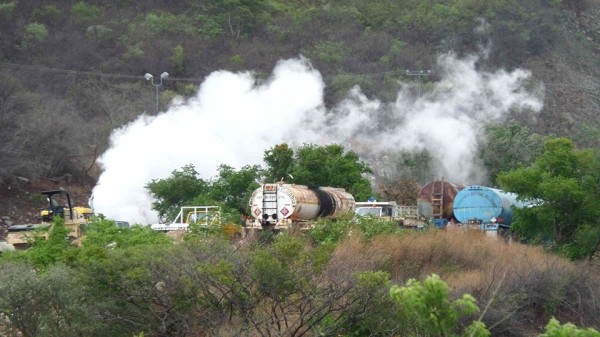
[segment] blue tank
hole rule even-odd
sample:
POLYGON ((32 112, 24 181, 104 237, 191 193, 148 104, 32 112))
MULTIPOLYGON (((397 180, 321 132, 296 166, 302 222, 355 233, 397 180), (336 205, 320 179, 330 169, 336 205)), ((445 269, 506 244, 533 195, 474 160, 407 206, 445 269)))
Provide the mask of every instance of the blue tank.
POLYGON ((496 230, 500 227, 509 227, 512 222, 512 213, 511 206, 520 207, 524 207, 530 203, 517 200, 518 195, 500 190, 481 186, 469 186, 458 192, 454 200, 453 211, 456 218, 459 222, 466 224, 480 224, 482 229, 487 230, 496 230))

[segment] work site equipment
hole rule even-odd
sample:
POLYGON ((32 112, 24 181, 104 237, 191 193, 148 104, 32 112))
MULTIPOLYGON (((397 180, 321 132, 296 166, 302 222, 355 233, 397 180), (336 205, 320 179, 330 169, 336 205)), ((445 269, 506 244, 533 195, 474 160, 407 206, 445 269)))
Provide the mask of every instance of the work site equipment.
POLYGON ((36 234, 47 238, 49 229, 54 225, 54 218, 59 217, 64 220, 64 227, 69 230, 68 238, 72 241, 82 238, 82 230, 84 226, 94 214, 90 207, 73 206, 70 194, 67 190, 60 189, 58 190, 50 190, 41 192, 42 195, 46 196, 48 207, 40 211, 38 219, 41 222, 34 224, 29 224, 15 225, 8 227, 7 244, 11 245, 17 249, 25 249, 36 234))
POLYGON ((153 230, 158 231, 165 232, 177 235, 179 233, 189 230, 191 224, 195 224, 202 228, 207 228, 213 226, 221 226, 226 236, 230 238, 238 238, 243 236, 243 230, 241 226, 234 224, 222 222, 220 207, 218 206, 185 206, 180 208, 180 211, 172 222, 164 224, 151 224, 150 226, 153 230))
POLYGON ((264 184, 254 191, 249 201, 250 213, 254 219, 247 222, 245 227, 258 229, 265 228, 284 229, 289 227, 293 224, 297 224, 301 227, 311 220, 321 217, 333 218, 342 213, 353 209, 355 202, 354 197, 342 188, 326 187, 312 187, 301 185, 277 183, 273 184, 264 184))

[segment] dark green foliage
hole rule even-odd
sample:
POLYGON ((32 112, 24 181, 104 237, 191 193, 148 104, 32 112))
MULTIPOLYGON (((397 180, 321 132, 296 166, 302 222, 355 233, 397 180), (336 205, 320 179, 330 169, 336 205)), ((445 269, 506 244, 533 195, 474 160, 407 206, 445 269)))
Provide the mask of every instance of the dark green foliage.
POLYGON ((70 230, 64 226, 64 220, 59 217, 54 217, 53 224, 50 228, 45 228, 33 231, 29 233, 30 237, 29 242, 30 248, 23 252, 12 252, 7 255, 7 259, 12 260, 25 261, 36 268, 44 270, 57 263, 61 262, 65 262, 67 258, 75 248, 68 237, 70 230))
POLYGON ((270 181, 286 181, 309 186, 326 186, 343 188, 354 196, 355 200, 366 200, 372 193, 369 181, 362 175, 371 172, 369 166, 365 163, 353 152, 344 150, 343 146, 334 144, 325 146, 319 146, 311 144, 306 144, 294 151, 286 144, 279 144, 265 152, 264 159, 267 166, 266 174, 270 181))
POLYGON ((218 175, 216 179, 210 183, 210 188, 208 193, 212 199, 223 203, 229 209, 235 210, 243 215, 246 211, 249 199, 253 191, 260 186, 257 182, 261 173, 260 167, 255 165, 251 166, 247 165, 237 170, 227 165, 220 165, 218 169, 218 175))
POLYGON ((146 187, 154 198, 153 207, 165 221, 173 221, 182 206, 194 206, 211 205, 222 206, 223 221, 238 223, 240 215, 245 213, 251 193, 259 186, 258 182, 261 172, 259 166, 245 166, 238 170, 222 163, 218 169, 218 175, 215 180, 207 182, 200 178, 193 165, 184 166, 181 170, 174 170, 170 177, 163 179, 156 179, 146 185, 146 187))
POLYGON ((48 36, 48 31, 47 27, 43 24, 35 22, 29 24, 25 27, 25 31, 19 48, 25 49, 29 49, 41 44, 45 41, 48 36))
POLYGON ((577 150, 574 143, 567 138, 549 139, 545 144, 544 153, 538 157, 533 165, 502 173, 498 176, 498 180, 505 189, 519 194, 521 198, 536 202, 535 206, 515 210, 514 230, 529 238, 550 238, 570 256, 576 258, 590 256, 597 250, 600 239, 596 230, 600 216, 597 206, 600 202, 600 157, 590 149, 577 150))
POLYGON ((386 219, 376 218, 372 216, 368 216, 366 217, 356 217, 356 225, 365 239, 369 240, 374 237, 380 235, 391 234, 400 231, 399 224, 398 220, 390 220, 386 219))
POLYGON ((263 159, 267 166, 266 173, 266 179, 269 181, 290 180, 289 174, 293 172, 294 168, 294 150, 287 145, 289 144, 279 144, 266 151, 265 150, 263 159))
POLYGON ((186 165, 180 170, 174 170, 171 176, 165 179, 155 179, 146 185, 147 188, 155 200, 151 207, 158 212, 159 218, 172 220, 179 211, 180 207, 189 205, 193 199, 208 192, 208 183, 198 177, 198 173, 192 165, 186 165))
POLYGON ((479 155, 489 175, 492 185, 495 185, 495 180, 498 173, 504 171, 510 171, 524 166, 528 166, 533 163, 534 159, 542 153, 544 140, 542 136, 530 132, 527 128, 523 127, 515 122, 512 122, 507 125, 488 125, 486 128, 486 142, 481 147, 479 155))
POLYGON ((100 7, 81 1, 76 3, 72 7, 71 11, 73 15, 75 21, 82 25, 89 25, 97 22, 101 19, 102 11, 100 7))
MULTIPOLYGON (((126 1, 83 2, 3 1, 0 10, 0 181, 15 173, 26 177, 95 176, 88 168, 108 146, 108 134, 145 111, 154 112, 154 93, 141 76, 161 68, 179 78, 165 84, 165 98, 177 93, 189 97, 200 79, 216 69, 249 70, 268 75, 277 60, 307 54, 326 82, 325 105, 333 106, 357 83, 368 96, 394 101, 405 69, 431 69, 437 54, 452 50, 460 55, 477 51, 480 44, 488 47, 489 59, 477 62, 481 69, 503 66, 535 68, 535 77, 548 83, 546 95, 552 100, 531 131, 571 136, 573 120, 586 125, 577 135, 578 144, 597 144, 598 121, 574 115, 555 120, 557 112, 591 110, 580 87, 597 77, 597 41, 594 12, 585 12, 591 2, 582 0, 486 1, 321 1, 245 0, 223 1, 126 1), (473 33, 476 27, 486 28, 485 34, 473 33)), ((11 326, 24 336, 43 336, 222 335, 325 335, 329 336, 414 335, 429 330, 424 317, 409 321, 388 294, 391 276, 378 270, 355 273, 355 267, 334 262, 337 243, 351 233, 368 237, 393 231, 393 227, 375 221, 354 223, 349 214, 345 221, 321 221, 310 231, 311 245, 294 236, 264 235, 270 238, 250 247, 236 246, 208 234, 177 245, 164 245, 167 239, 141 228, 118 230, 106 218, 91 225, 81 248, 72 247, 58 225, 48 241, 37 241, 31 251, 3 254, 0 275, 0 311, 11 319, 11 326)), ((540 140, 528 130, 512 126, 490 129, 491 135, 503 140, 483 150, 484 162, 495 171, 517 170, 506 176, 506 183, 525 196, 542 199, 546 202, 517 214, 516 227, 526 236, 555 238, 560 250, 573 258, 586 257, 598 249, 598 163, 591 151, 579 151, 565 143, 548 144, 545 155, 529 168, 518 168, 531 163, 540 140)), ((277 148, 267 160, 268 180, 343 187, 362 200, 370 196, 370 184, 361 177, 369 169, 342 149, 309 146, 295 157, 289 148, 277 148)), ((241 212, 256 180, 254 166, 236 170, 224 165, 215 183, 200 180, 192 166, 174 172, 172 178, 152 182, 163 217, 171 218, 181 205, 217 203, 234 209, 223 213, 241 212)), ((583 303, 588 315, 598 311, 592 286, 572 276, 567 283, 544 281, 552 275, 541 275, 539 294, 555 294, 536 299, 537 292, 520 293, 523 282, 517 282, 500 300, 530 322, 539 322, 522 312, 527 304, 571 318, 584 316, 573 310, 583 303), (566 293, 580 300, 564 303, 566 293)), ((597 334, 553 321, 548 324, 546 336, 597 334)), ((414 270, 420 270, 422 261, 404 260, 414 270)), ((407 164, 402 174, 425 167, 407 164)), ((498 321, 512 314, 497 308, 498 321)), ((521 330, 512 324, 509 331, 521 330)))
MULTIPOLYGON (((339 246, 331 242, 321 245, 300 232, 282 232, 273 236, 271 242, 253 242, 233 245, 217 235, 197 236, 176 244, 164 244, 149 232, 121 231, 109 220, 98 219, 87 229, 88 237, 69 265, 53 262, 40 271, 24 260, 0 258, 0 312, 10 319, 10 327, 24 336, 170 336, 188 336, 200 333, 225 336, 249 335, 406 336, 418 335, 437 336, 490 336, 486 326, 475 318, 478 308, 472 296, 454 291, 438 277, 432 276, 421 282, 410 280, 404 288, 393 284, 389 266, 401 263, 423 263, 433 257, 427 253, 433 248, 416 242, 413 247, 394 246, 382 247, 380 243, 405 236, 375 236, 374 227, 381 223, 358 225, 349 217, 344 224, 350 240, 339 246), (416 250, 419 256, 391 262, 398 250, 416 250), (365 254, 362 238, 363 229, 370 227, 371 240, 364 247, 373 247, 376 254, 365 254), (388 261, 386 271, 381 270, 381 260, 388 261), (365 264, 369 259, 376 263, 371 266, 365 264)), ((548 314, 566 310, 573 287, 582 290, 591 275, 576 274, 558 265, 544 267, 537 263, 535 268, 526 265, 526 274, 510 271, 511 278, 498 301, 511 310, 510 302, 521 310, 510 314, 522 315, 522 307, 529 305, 532 312, 548 314)), ((586 336, 595 336, 593 329, 582 330, 571 324, 561 325, 552 320, 546 329, 547 336, 570 336, 576 332, 586 336)), ((438 241, 448 249, 442 256, 463 249, 438 241)), ((586 300, 584 310, 597 308, 593 300, 586 300)), ((404 243, 422 239, 418 232, 404 243)), ((589 287, 579 296, 588 296, 589 287)), ((489 308, 488 313, 504 308, 489 308)), ((487 254, 481 247, 473 250, 487 254)), ((511 331, 521 332, 514 325, 511 331)), ((470 256, 472 260, 485 258, 470 256)))
POLYGON ((361 161, 355 153, 351 152, 345 152, 344 148, 340 145, 331 145, 320 147, 313 145, 306 145, 297 150, 297 164, 294 171, 294 181, 298 183, 313 186, 325 186, 340 187, 344 188, 355 197, 356 200, 366 200, 371 194, 370 182, 363 176, 363 173, 369 173, 370 169, 365 163, 361 161))
POLYGON ((323 218, 316 220, 308 232, 312 239, 318 244, 325 245, 332 244, 336 244, 347 236, 353 227, 354 214, 350 213, 339 216, 336 220, 323 218))
POLYGON ((85 237, 82 243, 84 250, 89 249, 112 247, 126 248, 141 245, 158 245, 170 243, 169 239, 160 233, 154 231, 147 227, 135 226, 128 228, 122 228, 117 226, 114 221, 106 219, 102 217, 96 217, 91 222, 86 225, 84 233, 85 237))

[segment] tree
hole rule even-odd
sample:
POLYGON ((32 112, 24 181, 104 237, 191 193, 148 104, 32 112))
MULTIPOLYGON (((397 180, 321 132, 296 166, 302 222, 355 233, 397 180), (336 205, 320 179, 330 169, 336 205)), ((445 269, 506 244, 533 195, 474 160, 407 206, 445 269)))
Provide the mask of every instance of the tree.
POLYGON ((534 161, 543 151, 543 137, 528 130, 515 122, 512 122, 507 125, 488 125, 485 130, 486 136, 486 141, 480 149, 480 156, 491 180, 494 184, 498 172, 514 170, 522 166, 530 166, 534 161))
POLYGON ((253 191, 260 186, 257 182, 260 176, 260 167, 256 165, 247 165, 238 170, 236 170, 230 166, 222 164, 218 169, 218 178, 209 185, 209 194, 212 199, 224 203, 224 207, 235 210, 241 214, 246 213, 248 202, 253 191))
POLYGON ((195 198, 208 192, 208 183, 198 177, 198 173, 192 164, 184 166, 181 170, 174 170, 171 176, 165 179, 153 179, 146 187, 155 200, 152 204, 152 208, 157 211, 160 218, 164 220, 169 219, 174 219, 180 208, 187 205, 195 198))
POLYGON ((117 247, 124 248, 147 244, 154 245, 159 245, 171 242, 166 236, 147 227, 140 226, 136 226, 129 228, 122 228, 117 226, 114 221, 106 219, 101 216, 93 219, 90 223, 86 225, 85 232, 85 236, 82 242, 83 251, 92 248, 99 248, 103 249, 109 246, 113 248, 117 247))
POLYGON ((590 149, 576 150, 574 142, 565 138, 554 138, 547 141, 544 146, 544 153, 537 158, 533 165, 498 174, 498 180, 504 189, 519 194, 520 198, 534 202, 535 206, 516 209, 513 229, 521 235, 531 238, 548 237, 573 258, 580 258, 584 256, 590 256, 597 250, 600 243, 600 211, 597 206, 600 202, 600 156, 590 149))
POLYGON ((49 228, 43 228, 32 231, 31 235, 28 239, 29 248, 24 251, 14 251, 7 255, 7 260, 17 260, 26 261, 32 265, 37 269, 44 270, 57 263, 64 262, 67 256, 76 248, 71 242, 68 237, 70 229, 65 227, 63 218, 56 216, 53 220, 53 225, 49 228))
POLYGON ((358 200, 367 200, 372 194, 369 180, 362 175, 365 173, 370 173, 371 171, 367 164, 361 161, 357 155, 351 151, 346 152, 342 146, 335 144, 324 146, 319 146, 311 144, 306 144, 299 148, 292 159, 292 152, 286 144, 281 144, 265 152, 265 161, 267 165, 267 175, 276 179, 289 178, 295 183, 311 186, 327 186, 344 188, 358 200))
POLYGON ((264 152, 264 161, 267 165, 267 169, 265 174, 265 178, 267 181, 290 180, 290 174, 294 168, 294 151, 286 143, 276 145, 272 148, 264 152))
POLYGON ((92 303, 87 301, 86 290, 80 282, 77 272, 63 265, 55 265, 42 272, 36 271, 34 266, 27 263, 17 263, 13 261, 0 264, 0 313, 9 320, 9 325, 20 332, 22 336, 29 337, 38 336, 42 337, 59 336, 110 336, 106 324, 99 320, 95 309, 99 307, 99 302, 92 303))
POLYGON ((85 285, 95 291, 87 295, 89 299, 100 304, 102 321, 110 322, 111 336, 130 336, 141 332, 150 336, 186 336, 195 327, 190 312, 192 303, 197 300, 192 292, 195 285, 188 281, 183 264, 186 257, 181 250, 179 245, 150 245, 132 246, 125 248, 106 249, 106 258, 89 260, 79 266, 85 277, 85 285))
POLYGON ((416 205, 418 194, 422 185, 430 180, 432 163, 432 155, 426 150, 418 151, 402 151, 398 153, 386 155, 372 164, 375 181, 379 193, 388 201, 395 201, 400 205, 416 205))
MULTIPOLYGON (((459 318, 477 313, 479 309, 474 298, 470 294, 465 294, 459 299, 451 301, 449 297, 450 293, 450 289, 446 283, 438 276, 434 274, 421 283, 411 278, 404 287, 394 286, 390 291, 391 296, 405 307, 408 312, 412 312, 414 316, 416 325, 421 327, 425 335, 432 336, 454 336, 454 334, 459 328, 459 318)), ((463 332, 462 336, 490 336, 490 332, 486 328, 484 323, 480 321, 474 321, 463 332)))

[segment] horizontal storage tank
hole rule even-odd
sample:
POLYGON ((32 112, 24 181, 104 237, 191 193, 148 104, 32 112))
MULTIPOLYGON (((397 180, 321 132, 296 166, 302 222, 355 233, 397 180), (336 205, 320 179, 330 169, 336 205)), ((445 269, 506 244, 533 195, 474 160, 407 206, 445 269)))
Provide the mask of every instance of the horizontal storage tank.
POLYGON ((310 187, 303 185, 277 183, 275 184, 264 184, 253 192, 249 202, 251 215, 255 220, 249 225, 254 227, 267 226, 274 226, 277 228, 282 228, 286 227, 295 221, 304 221, 314 219, 320 217, 336 217, 340 212, 350 211, 354 208, 355 202, 353 196, 341 188, 327 187, 310 187))
POLYGON ((454 199, 454 215, 458 221, 465 224, 470 223, 477 223, 481 224, 483 229, 497 229, 498 225, 502 227, 508 227, 512 222, 512 213, 511 206, 520 207, 524 207, 531 203, 518 201, 517 194, 511 193, 496 189, 480 186, 468 186, 459 192, 454 199))
POLYGON ((453 205, 455 197, 465 186, 463 185, 453 183, 442 179, 433 181, 423 186, 420 191, 417 197, 417 206, 419 214, 422 218, 427 219, 435 218, 452 219, 453 217, 453 205))

